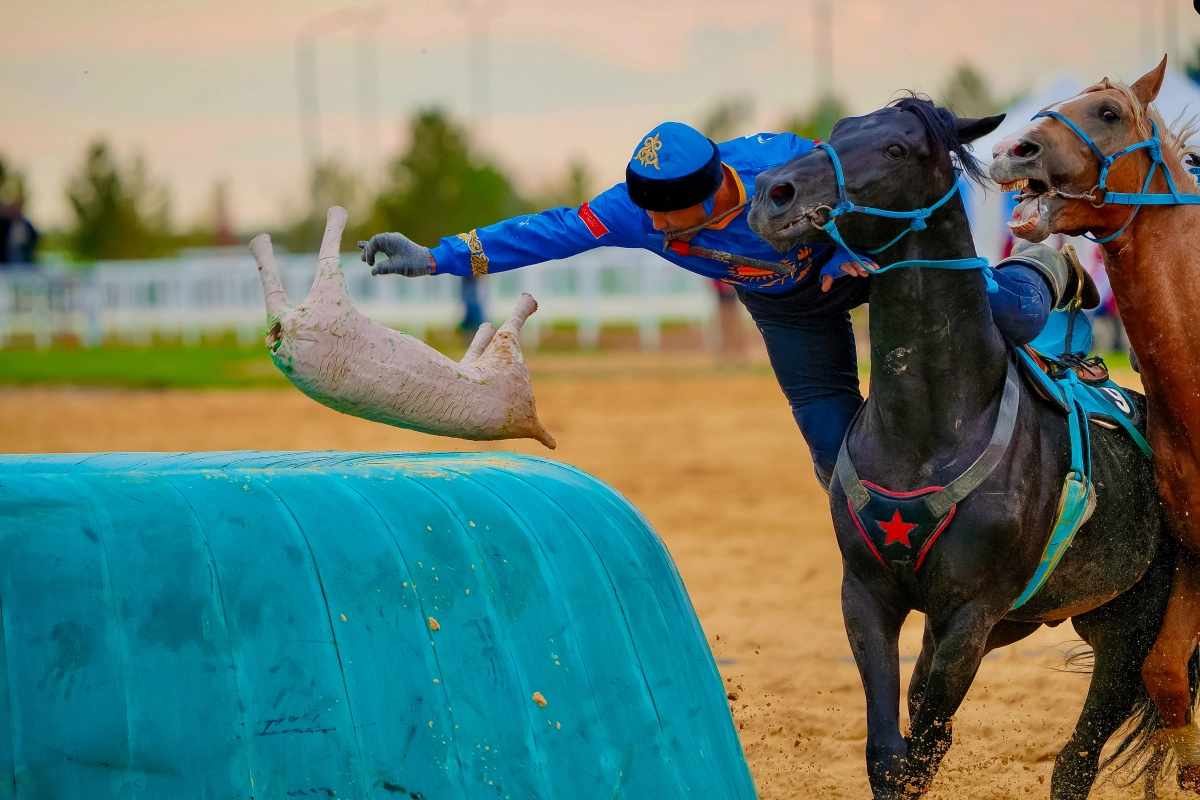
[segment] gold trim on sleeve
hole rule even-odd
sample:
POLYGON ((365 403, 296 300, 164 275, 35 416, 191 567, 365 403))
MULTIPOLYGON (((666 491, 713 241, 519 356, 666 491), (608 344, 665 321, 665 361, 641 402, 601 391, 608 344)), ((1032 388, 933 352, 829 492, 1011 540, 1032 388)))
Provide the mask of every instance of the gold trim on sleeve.
POLYGON ((484 251, 476 229, 472 229, 469 233, 460 233, 456 236, 467 245, 471 255, 470 260, 473 275, 478 276, 488 274, 489 261, 484 251))

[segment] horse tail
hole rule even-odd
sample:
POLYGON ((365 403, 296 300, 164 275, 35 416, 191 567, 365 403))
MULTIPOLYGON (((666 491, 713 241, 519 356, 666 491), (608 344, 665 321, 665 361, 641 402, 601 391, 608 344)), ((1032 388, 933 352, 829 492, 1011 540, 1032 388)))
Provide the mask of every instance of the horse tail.
MULTIPOLYGON (((1121 784, 1130 785, 1142 778, 1149 787, 1171 775, 1176 765, 1174 755, 1169 745, 1163 742, 1159 734, 1165 727, 1161 717, 1143 682, 1138 680, 1137 693, 1131 714, 1123 728, 1124 732, 1112 753, 1101 762, 1101 770, 1113 768, 1114 772, 1122 774, 1121 784)), ((1194 649, 1188 663, 1188 680, 1193 709, 1195 708, 1200 690, 1200 651, 1194 649)))

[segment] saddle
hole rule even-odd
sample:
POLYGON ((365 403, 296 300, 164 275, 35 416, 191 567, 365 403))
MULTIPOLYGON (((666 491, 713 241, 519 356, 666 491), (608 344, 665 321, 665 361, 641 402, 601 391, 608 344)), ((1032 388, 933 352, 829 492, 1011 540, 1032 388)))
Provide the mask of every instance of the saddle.
POLYGON ((1090 319, 1081 315, 1071 326, 1068 312, 1053 312, 1042 333, 1032 343, 1016 350, 1019 366, 1028 386, 1035 394, 1065 415, 1069 415, 1071 402, 1076 402, 1089 421, 1110 429, 1123 429, 1148 458, 1152 457, 1152 451, 1145 438, 1145 420, 1129 392, 1111 380, 1107 367, 1100 357, 1086 357, 1092 343, 1090 319), (1068 380, 1068 372, 1074 373, 1075 381, 1068 380))
POLYGON ((895 492, 859 478, 843 441, 835 473, 847 497, 848 508, 857 529, 874 557, 887 571, 918 571, 933 545, 952 520, 958 504, 990 475, 1010 443, 1018 408, 1020 380, 1065 417, 1071 445, 1071 466, 1065 478, 1058 512, 1037 570, 1012 608, 1019 608, 1043 586, 1071 543, 1074 535, 1095 509, 1095 492, 1090 480, 1091 458, 1089 423, 1124 430, 1148 458, 1153 454, 1145 438, 1145 421, 1129 393, 1111 380, 1102 359, 1086 357, 1091 345, 1091 325, 1085 316, 1070 319, 1068 311, 1053 312, 1044 331, 1033 343, 1012 351, 1004 392, 993 435, 986 449, 965 472, 945 486, 933 486, 909 492, 895 492))

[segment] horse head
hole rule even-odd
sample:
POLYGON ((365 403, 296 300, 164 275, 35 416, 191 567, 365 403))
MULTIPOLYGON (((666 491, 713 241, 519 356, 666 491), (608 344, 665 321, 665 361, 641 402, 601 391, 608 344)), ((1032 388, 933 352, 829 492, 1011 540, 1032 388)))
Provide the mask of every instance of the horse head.
MULTIPOLYGON (((963 119, 925 99, 909 96, 871 114, 843 119, 836 124, 828 144, 840 159, 845 191, 844 199, 855 206, 905 211, 934 205, 955 184, 955 165, 973 179, 982 176, 982 169, 967 148, 969 142, 997 128, 1004 115, 979 119, 963 119)), ((841 200, 837 174, 828 151, 818 148, 758 176, 748 225, 776 248, 786 249, 799 244, 832 244, 824 226, 841 200)), ((896 238, 911 224, 908 220, 848 212, 838 217, 837 228, 845 242, 858 252, 868 252, 896 238)))
POLYGON ((1090 232, 1099 236, 1121 231, 1131 219, 1132 205, 1104 201, 1104 190, 1127 193, 1167 191, 1166 179, 1160 172, 1145 186, 1153 165, 1152 147, 1136 148, 1112 160, 1102 183, 1101 174, 1105 158, 1151 140, 1157 131, 1162 162, 1180 188, 1195 185, 1182 160, 1187 156, 1186 133, 1172 132, 1151 104, 1162 85, 1167 63, 1165 57, 1157 67, 1128 86, 1103 79, 1080 94, 1044 109, 1030 124, 995 145, 989 174, 1006 191, 1021 191, 1010 225, 1013 235, 1037 243, 1051 234, 1079 235, 1090 232))

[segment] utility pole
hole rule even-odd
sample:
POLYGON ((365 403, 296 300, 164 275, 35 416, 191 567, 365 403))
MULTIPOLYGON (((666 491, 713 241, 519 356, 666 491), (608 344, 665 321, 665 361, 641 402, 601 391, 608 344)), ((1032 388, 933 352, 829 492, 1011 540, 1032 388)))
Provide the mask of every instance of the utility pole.
POLYGON ((303 155, 311 163, 315 163, 320 157, 321 146, 320 139, 315 44, 315 37, 311 35, 298 35, 296 45, 296 66, 300 136, 303 155))
POLYGON ((813 0, 813 35, 814 71, 816 96, 818 101, 825 99, 833 94, 833 61, 832 0, 813 0))
POLYGON ((467 42, 471 116, 476 128, 480 130, 485 129, 491 113, 490 60, 490 21, 502 11, 503 0, 456 0, 453 5, 454 9, 464 14, 467 24, 467 42))
POLYGON ((1168 58, 1168 63, 1178 68, 1177 60, 1179 56, 1179 26, 1177 12, 1177 0, 1163 0, 1163 46, 1168 58))
POLYGON ((1148 63, 1154 49, 1154 12, 1153 5, 1157 0, 1134 0, 1137 6, 1138 22, 1138 66, 1148 63))
POLYGON ((366 174, 378 166, 379 152, 379 94, 378 63, 376 41, 376 29, 387 15, 387 9, 382 6, 375 6, 359 14, 356 25, 356 68, 359 127, 360 169, 366 174))
POLYGON ((352 23, 357 13, 355 9, 347 8, 311 19, 301 27, 296 36, 297 82, 300 135, 303 153, 310 163, 315 163, 320 159, 321 153, 318 77, 316 50, 316 41, 319 36, 333 32, 352 23))

